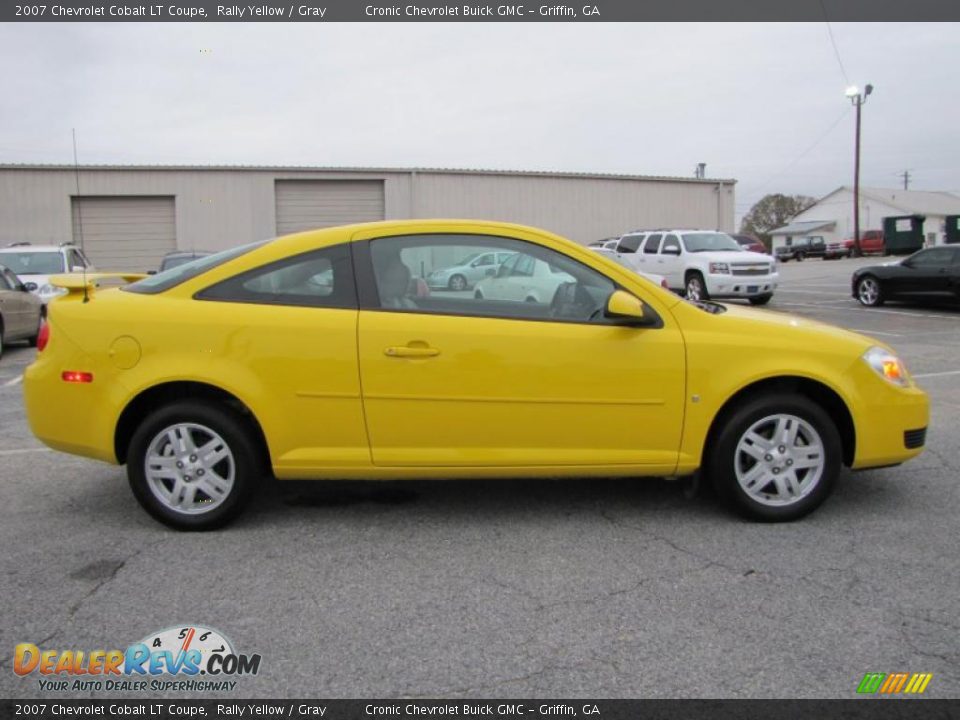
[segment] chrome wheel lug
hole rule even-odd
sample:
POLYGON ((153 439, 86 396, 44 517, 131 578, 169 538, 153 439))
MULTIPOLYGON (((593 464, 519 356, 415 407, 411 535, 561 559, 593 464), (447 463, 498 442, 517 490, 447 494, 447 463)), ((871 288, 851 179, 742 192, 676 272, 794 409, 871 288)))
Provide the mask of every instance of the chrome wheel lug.
POLYGON ((764 460, 767 462, 771 462, 773 460, 773 456, 769 453, 764 456, 764 460))
POLYGON ((195 455, 190 455, 189 458, 190 462, 196 462, 197 460, 197 456, 195 455))
POLYGON ((793 465, 793 460, 789 459, 787 459, 786 462, 786 466, 789 467, 793 465))
POLYGON ((778 448, 778 452, 781 453, 787 452, 786 451, 786 447, 782 445, 781 444, 778 448))
POLYGON ((205 473, 206 472, 202 469, 198 469, 196 473, 198 477, 203 476, 205 473))
POLYGON ((178 461, 176 462, 176 466, 178 469, 182 469, 184 466, 183 462, 182 461, 178 461))
POLYGON ((779 467, 775 467, 772 469, 772 473, 775 474, 779 474, 780 470, 780 468, 779 467))

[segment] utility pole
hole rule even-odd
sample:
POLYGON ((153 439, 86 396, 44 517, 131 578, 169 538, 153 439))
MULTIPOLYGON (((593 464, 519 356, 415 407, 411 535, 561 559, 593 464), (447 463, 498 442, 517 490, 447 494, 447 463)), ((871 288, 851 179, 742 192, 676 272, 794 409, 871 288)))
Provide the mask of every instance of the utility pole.
POLYGON ((909 190, 910 170, 905 170, 901 175, 902 179, 903 177, 904 190, 909 190))
POLYGON ((862 95, 856 86, 852 86, 846 90, 846 95, 856 108, 855 155, 854 182, 854 203, 853 212, 854 224, 853 253, 855 257, 862 257, 860 242, 859 211, 859 178, 860 164, 861 108, 874 88, 871 84, 867 84, 862 95))

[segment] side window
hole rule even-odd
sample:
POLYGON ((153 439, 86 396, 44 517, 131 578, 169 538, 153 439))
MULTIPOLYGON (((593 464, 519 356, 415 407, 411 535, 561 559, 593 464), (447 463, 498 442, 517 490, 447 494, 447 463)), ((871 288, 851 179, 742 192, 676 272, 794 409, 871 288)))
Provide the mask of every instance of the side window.
POLYGON ((490 254, 483 254, 472 263, 472 267, 481 267, 492 266, 494 263, 494 255, 490 254))
POLYGON ((635 253, 639 247, 641 242, 645 236, 642 234, 637 235, 627 235, 622 237, 616 248, 620 253, 635 253))
POLYGON ((356 300, 349 246, 342 244, 289 258, 251 270, 207 288, 196 295, 197 299, 249 303, 330 308, 356 308, 356 300))
POLYGON ((951 263, 953 251, 949 248, 936 248, 919 253, 911 260, 911 264, 916 267, 926 267, 946 265, 951 263))
POLYGON ((438 234, 381 238, 368 243, 373 287, 368 293, 365 285, 362 294, 364 307, 432 314, 589 323, 609 323, 603 314, 607 299, 617 286, 606 276, 565 255, 536 244, 505 237, 476 235, 438 234), (495 275, 480 275, 465 287, 431 281, 450 267, 450 258, 462 257, 464 246, 509 255, 495 275))
POLYGON ((665 253, 668 249, 674 249, 678 252, 675 254, 680 254, 681 249, 680 244, 678 238, 674 235, 671 234, 666 236, 664 240, 663 245, 661 249, 661 253, 665 253))
POLYGON ((662 236, 662 234, 658 233, 656 234, 652 234, 648 237, 644 247, 644 254, 655 254, 658 252, 662 236))

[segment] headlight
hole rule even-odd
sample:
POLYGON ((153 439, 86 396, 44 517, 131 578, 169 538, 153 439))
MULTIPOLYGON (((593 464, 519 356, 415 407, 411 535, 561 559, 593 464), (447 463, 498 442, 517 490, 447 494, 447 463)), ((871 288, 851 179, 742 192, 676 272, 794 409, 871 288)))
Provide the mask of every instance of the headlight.
POLYGON ((715 263, 711 262, 713 263, 709 263, 709 272, 712 274, 730 274, 729 263, 715 263))
POLYGON ((38 295, 46 297, 53 297, 65 294, 67 293, 67 289, 56 287, 48 283, 41 286, 38 291, 38 295))
POLYGON ((861 357, 873 370, 890 383, 903 387, 909 386, 910 382, 906 367, 900 359, 882 347, 872 347, 861 357))

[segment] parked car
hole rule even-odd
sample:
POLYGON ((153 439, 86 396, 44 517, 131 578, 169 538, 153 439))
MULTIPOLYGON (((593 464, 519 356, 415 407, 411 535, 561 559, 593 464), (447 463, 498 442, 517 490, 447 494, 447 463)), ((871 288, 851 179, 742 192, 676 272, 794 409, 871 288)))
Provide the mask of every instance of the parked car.
POLYGON ((903 300, 943 302, 960 300, 960 248, 949 246, 941 246, 921 250, 901 260, 859 268, 853 274, 851 280, 852 295, 863 305, 873 307, 881 305, 887 300, 899 299, 903 300))
POLYGON ((527 253, 517 252, 512 254, 498 269, 495 275, 484 279, 477 283, 474 293, 475 298, 481 300, 485 299, 545 304, 551 303, 561 285, 574 282, 576 280, 560 267, 527 253))
MULTIPOLYGON (((861 254, 866 255, 876 254, 881 255, 887 254, 882 230, 869 230, 861 232, 860 237, 860 246, 861 254)), ((854 241, 852 237, 842 241, 842 248, 840 243, 831 243, 829 247, 829 251, 831 255, 851 257, 854 255, 854 241)))
MULTIPOLYGON (((929 415, 928 400, 889 347, 879 341, 793 316, 713 303, 689 303, 571 241, 534 228, 482 221, 411 220, 328 228, 234 248, 118 288, 103 289, 100 276, 54 278, 69 294, 51 305, 35 361, 25 371, 24 396, 30 428, 52 448, 125 466, 136 499, 156 518, 179 529, 210 529, 235 517, 264 478, 382 478, 686 476, 701 470, 730 504, 749 517, 775 521, 796 519, 824 502, 844 465, 859 469, 899 464, 921 453, 929 415), (548 302, 503 301, 441 292, 418 298, 409 291, 417 259, 470 246, 515 253, 504 268, 531 257, 566 278, 548 302), (331 270, 333 283, 302 282, 331 270)), ((683 240, 687 254, 732 242, 691 232, 683 240)))
POLYGON ((37 295, 43 303, 45 312, 47 303, 59 295, 65 294, 63 290, 54 286, 49 282, 50 276, 55 274, 93 272, 95 269, 86 257, 81 249, 71 244, 53 245, 33 245, 23 242, 19 242, 0 249, 0 263, 10 269, 30 291, 37 295))
POLYGON ((191 262, 196 259, 209 256, 212 252, 204 250, 187 250, 185 251, 175 251, 168 253, 162 258, 159 270, 160 272, 191 262))
POLYGON ((731 235, 744 250, 746 250, 762 254, 769 254, 764 244, 758 239, 750 235, 737 234, 731 235))
POLYGON ((647 273, 639 271, 628 261, 621 256, 613 249, 605 248, 591 247, 591 249, 601 255, 610 259, 640 276, 664 288, 669 290, 669 287, 664 276, 654 273, 647 273))
POLYGON ((798 238, 793 241, 791 245, 780 246, 776 248, 775 256, 779 261, 784 262, 791 260, 802 261, 807 258, 814 257, 825 257, 827 247, 823 238, 819 236, 809 237, 798 238))
POLYGON ((25 340, 31 345, 36 345, 42 322, 42 301, 28 290, 18 277, 7 268, 0 264, 0 357, 3 353, 4 345, 9 341, 25 340))
POLYGON ((663 275, 671 289, 685 294, 687 298, 697 301, 715 298, 742 298, 757 306, 768 303, 776 289, 779 277, 774 260, 768 255, 746 251, 730 236, 722 232, 699 230, 659 230, 628 233, 621 238, 616 250, 641 272, 653 272, 663 275))
POLYGON ((454 291, 460 291, 469 289, 475 286, 478 281, 495 274, 500 265, 513 254, 508 252, 482 252, 472 254, 457 264, 450 267, 439 269, 428 274, 425 281, 430 289, 448 289, 454 291))

